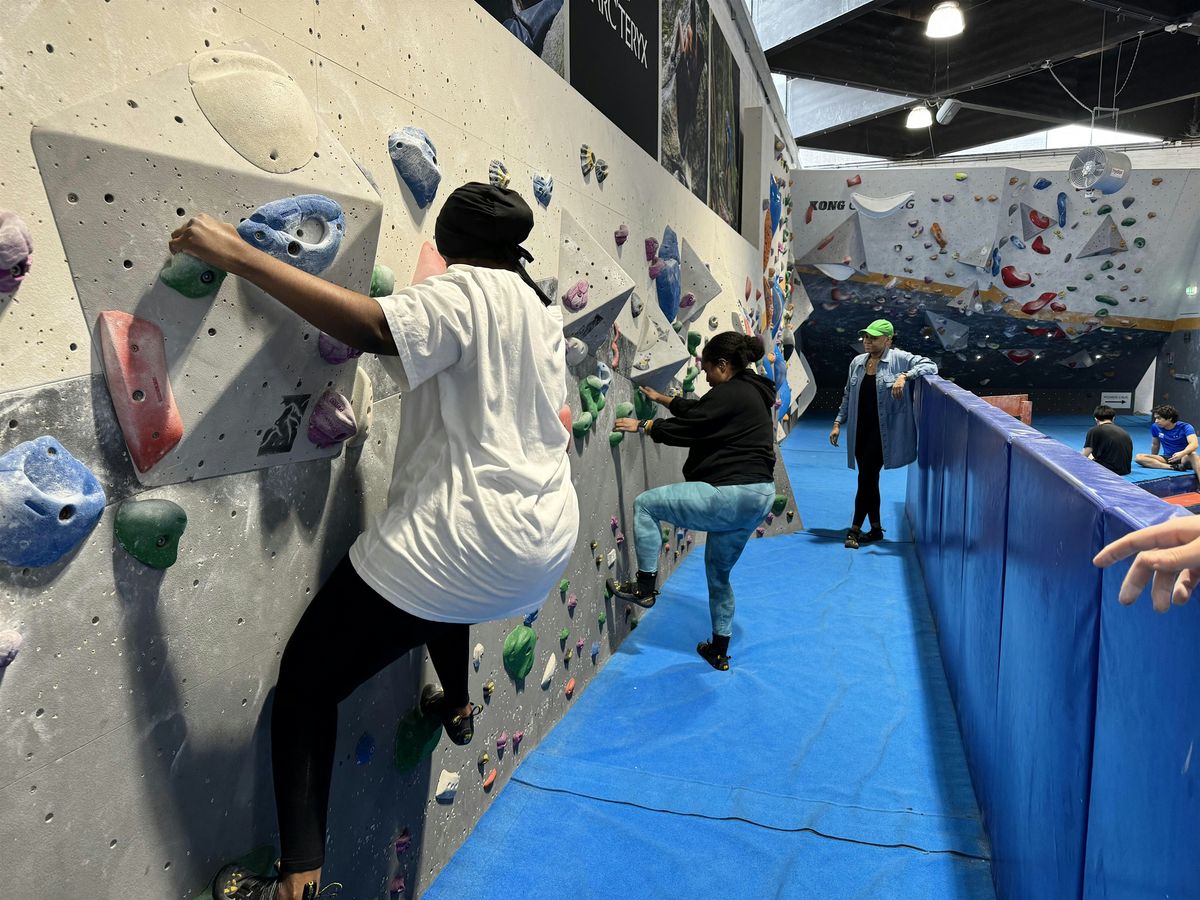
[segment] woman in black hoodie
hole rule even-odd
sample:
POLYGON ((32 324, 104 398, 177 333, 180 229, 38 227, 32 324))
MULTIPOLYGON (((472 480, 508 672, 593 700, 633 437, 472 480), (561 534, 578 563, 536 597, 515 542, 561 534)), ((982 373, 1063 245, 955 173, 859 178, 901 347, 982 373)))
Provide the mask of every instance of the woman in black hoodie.
POLYGON ((729 669, 728 647, 735 604, 729 576, 753 530, 769 512, 776 496, 773 475, 775 461, 773 412, 776 392, 774 383, 747 368, 765 355, 762 339, 729 331, 715 336, 705 345, 700 363, 711 388, 701 399, 672 398, 648 388, 641 388, 648 398, 668 407, 674 417, 661 420, 618 419, 614 426, 617 431, 642 432, 657 443, 691 448, 683 468, 684 482, 647 490, 636 498, 634 528, 639 571, 636 580, 614 586, 616 596, 647 608, 655 603, 658 555, 661 545, 660 520, 680 527, 707 532, 705 559, 712 624, 712 640, 699 643, 696 651, 717 670, 729 669))

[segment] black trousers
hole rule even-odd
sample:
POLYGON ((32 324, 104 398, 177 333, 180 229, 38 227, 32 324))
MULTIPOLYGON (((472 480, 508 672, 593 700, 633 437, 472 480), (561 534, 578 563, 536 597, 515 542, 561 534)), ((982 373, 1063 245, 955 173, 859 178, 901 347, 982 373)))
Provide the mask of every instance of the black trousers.
POLYGON ((408 652, 425 644, 451 708, 466 706, 468 698, 469 625, 428 621, 409 614, 379 595, 358 576, 347 555, 307 608, 288 642, 282 658, 271 722, 273 775, 281 848, 280 870, 284 873, 313 870, 323 866, 328 803, 336 740, 338 704, 365 681, 408 652))
POLYGON ((854 453, 858 474, 858 487, 855 499, 854 515, 852 525, 860 529, 865 519, 869 519, 873 527, 881 524, 880 508, 881 500, 879 485, 880 472, 883 466, 883 451, 882 442, 877 423, 868 423, 873 427, 863 427, 864 423, 860 423, 856 432, 854 453))

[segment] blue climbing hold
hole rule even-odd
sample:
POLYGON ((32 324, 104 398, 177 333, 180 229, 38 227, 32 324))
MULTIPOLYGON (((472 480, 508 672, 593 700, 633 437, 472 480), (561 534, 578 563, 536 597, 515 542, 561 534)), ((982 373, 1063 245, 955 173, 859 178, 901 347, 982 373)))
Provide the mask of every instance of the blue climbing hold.
POLYGON ((658 250, 659 271, 656 280, 656 289, 660 307, 668 322, 673 322, 678 314, 681 297, 681 270, 679 244, 677 235, 668 225, 664 231, 664 236, 658 250))
POLYGON ((777 334, 782 321, 784 302, 784 297, 780 278, 777 274, 772 281, 772 323, 771 330, 773 335, 777 334))
POLYGON ((533 188, 536 200, 544 207, 548 207, 550 202, 554 184, 553 177, 548 175, 533 175, 533 188))
POLYGON ((410 126, 391 132, 388 138, 388 150, 398 174, 408 187, 419 207, 423 209, 428 207, 435 197, 442 176, 438 166, 436 148, 429 136, 423 129, 410 126))
POLYGON ((999 276, 1001 269, 1001 260, 998 248, 993 248, 991 273, 993 277, 999 276))
POLYGON ((790 411, 790 406, 792 397, 790 385, 785 378, 778 388, 778 407, 776 411, 776 415, 777 421, 782 420, 784 416, 788 415, 790 411))
POLYGON ((355 748, 355 756, 356 764, 361 766, 368 764, 372 761, 376 748, 376 743, 372 735, 365 731, 359 738, 355 748))
POLYGON ((1052 181, 1044 177, 1040 177, 1034 182, 1033 186, 1035 190, 1044 190, 1052 185, 1052 181))
POLYGON ((782 202, 780 188, 778 183, 773 176, 770 180, 770 186, 769 209, 771 224, 771 231, 773 236, 777 232, 782 212, 782 202))
POLYGON ((1057 203, 1058 225, 1061 228, 1066 226, 1067 212, 1067 196, 1064 192, 1060 192, 1057 197, 1057 203))
POLYGON ((591 657, 594 663, 600 652, 600 645, 598 642, 594 642, 591 646, 591 657))
POLYGON ((1012 235, 1010 238, 1011 243, 1016 249, 1021 250, 1027 249, 1025 244, 1017 235, 1012 235))
POLYGON ((104 491, 93 473, 52 437, 45 436, 20 444, 0 457, 0 562, 19 567, 51 566, 76 547, 93 529, 103 513, 106 501, 104 491))
POLYGON ((345 229, 345 219, 340 205, 331 199, 320 195, 310 194, 273 201, 263 205, 252 215, 237 226, 238 232, 246 242, 282 261, 311 274, 319 274, 332 263, 338 251, 345 229))
POLYGON ((534 610, 526 615, 524 618, 524 626, 531 626, 538 617, 540 610, 534 610))

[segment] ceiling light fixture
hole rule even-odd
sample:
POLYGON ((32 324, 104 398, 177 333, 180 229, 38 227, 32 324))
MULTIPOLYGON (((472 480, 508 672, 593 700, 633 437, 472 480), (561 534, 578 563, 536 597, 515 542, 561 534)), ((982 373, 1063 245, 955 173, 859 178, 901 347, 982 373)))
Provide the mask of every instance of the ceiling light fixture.
POLYGON ((931 127, 932 121, 932 117, 929 108, 922 104, 912 108, 909 113, 906 119, 906 127, 910 129, 918 129, 931 127))
POLYGON ((962 33, 965 27, 964 18, 959 3, 954 0, 948 0, 937 4, 931 13, 927 23, 926 36, 933 39, 942 39, 956 36, 962 33))

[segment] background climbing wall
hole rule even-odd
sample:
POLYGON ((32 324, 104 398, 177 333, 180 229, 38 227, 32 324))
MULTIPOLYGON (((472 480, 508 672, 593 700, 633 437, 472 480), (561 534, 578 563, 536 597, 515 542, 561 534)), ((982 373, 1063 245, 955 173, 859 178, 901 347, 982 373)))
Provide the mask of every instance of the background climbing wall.
POLYGON ((935 358, 944 375, 975 391, 1049 389, 1076 393, 1081 411, 1099 402, 1100 391, 1133 391, 1172 330, 1187 323, 1185 286, 1192 283, 1200 228, 1200 174, 1194 170, 1135 171, 1121 191, 1089 199, 1069 186, 1065 171, 972 168, 965 171, 892 169, 860 172, 795 172, 796 269, 813 311, 799 332, 818 384, 840 393, 849 359, 856 349, 857 329, 878 316, 888 317, 897 327, 897 345, 935 358), (883 215, 879 219, 856 211, 853 195, 873 199, 883 215), (856 256, 857 274, 819 268, 840 262, 846 252, 856 256), (885 215, 887 201, 894 201, 895 211, 885 215))
MULTIPOLYGON (((459 182, 484 179, 497 159, 535 210, 534 277, 558 277, 561 210, 565 211, 617 261, 646 305, 657 302, 644 242, 672 225, 722 289, 691 326, 702 338, 734 324, 763 331, 764 301, 753 297, 784 250, 741 237, 471 2, 293 2, 160 4, 115 0, 88 6, 30 2, 10 11, 0 45, 0 103, 9 124, 0 135, 0 208, 14 210, 33 233, 33 267, 15 296, 0 295, 0 453, 41 435, 53 435, 98 477, 109 503, 98 525, 78 548, 48 568, 0 566, 0 624, 25 636, 20 654, 0 675, 0 867, 12 896, 79 893, 99 897, 194 897, 220 862, 274 840, 267 735, 270 693, 283 644, 309 598, 385 498, 403 403, 375 359, 358 363, 375 385, 374 423, 365 445, 253 470, 234 460, 212 478, 142 483, 128 458, 93 339, 94 313, 101 308, 146 312, 168 324, 197 300, 165 294, 153 281, 179 214, 207 211, 234 223, 264 201, 304 190, 337 195, 347 205, 347 242, 328 277, 365 290, 372 255, 406 284, 444 196, 459 182), (320 120, 322 162, 289 175, 264 173, 236 160, 189 112, 135 119, 192 100, 167 74, 197 56, 232 48, 260 54, 291 75, 320 120), (161 572, 134 560, 114 539, 115 510, 130 498, 174 500, 189 515, 177 564, 161 572), (444 182, 433 205, 421 210, 391 164, 386 136, 405 124, 423 127, 435 142, 444 182), (585 142, 610 166, 606 181, 580 174, 579 147, 585 142), (556 186, 546 209, 532 200, 532 175, 552 174, 556 186), (80 167, 86 134, 107 168, 80 167), (123 179, 121 192, 81 177, 89 171, 123 179), (370 173, 380 193, 369 192, 347 157, 370 173), (54 146, 51 125, 75 143, 54 146), (612 236, 624 224, 630 239, 618 248, 612 236)), ((327 871, 354 897, 384 897, 401 876, 414 896, 453 853, 520 759, 567 709, 566 681, 574 677, 576 696, 636 623, 636 614, 604 598, 603 578, 632 566, 631 503, 639 490, 678 479, 683 454, 631 437, 612 447, 607 436, 619 402, 632 400, 634 388, 618 362, 597 425, 569 446, 584 522, 564 593, 553 592, 533 626, 539 635, 534 671, 523 685, 507 677, 500 648, 514 621, 473 628, 483 653, 470 684, 477 700, 494 681, 471 747, 440 743, 430 756, 404 772, 392 764, 394 734, 428 674, 428 661, 414 654, 365 686, 341 707, 327 871), (463 778, 452 804, 433 800, 443 769, 463 778), (560 662, 545 690, 538 679, 550 654, 560 662), (407 828, 413 843, 398 856, 394 840, 407 828), (493 767, 499 774, 489 794, 482 785, 493 767)), ((230 278, 214 301, 227 320, 203 321, 189 352, 165 328, 173 378, 203 355, 219 402, 191 422, 201 430, 239 407, 239 369, 217 353, 226 323, 288 331, 259 295, 230 278)), ((754 77, 742 77, 742 105, 766 108, 754 136, 764 163, 744 189, 759 230, 770 177, 781 177, 794 162, 774 145, 786 126, 754 77)), ((606 340, 570 374, 573 413, 582 412, 577 381, 614 362, 606 340)), ((660 570, 669 574, 698 536, 668 530, 660 570)), ((318 370, 348 393, 354 362, 318 370)), ((780 516, 763 528, 766 535, 797 528, 801 517, 780 516)), ((752 64, 736 41, 731 50, 745 74, 752 64)), ((244 402, 248 423, 266 395, 244 402)), ((782 468, 776 482, 795 509, 782 468)))

